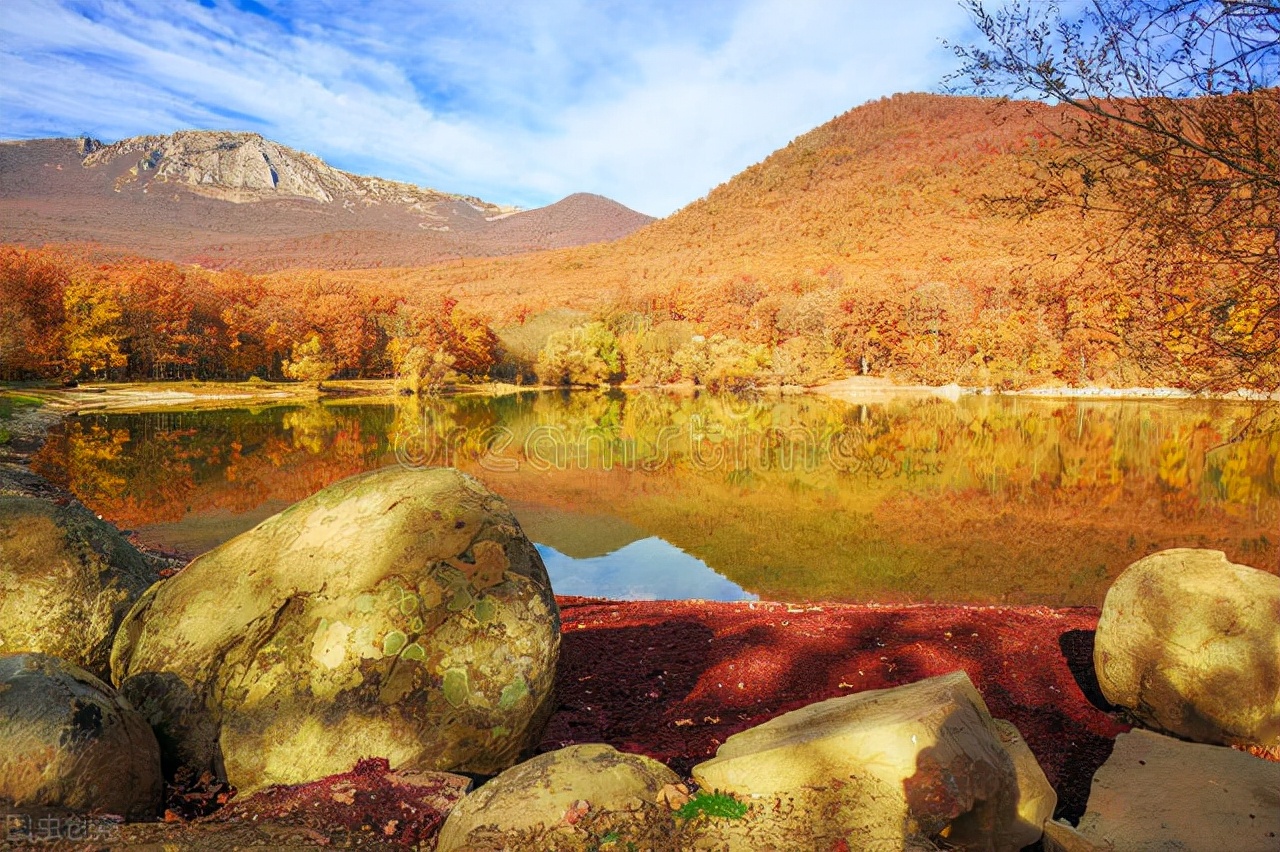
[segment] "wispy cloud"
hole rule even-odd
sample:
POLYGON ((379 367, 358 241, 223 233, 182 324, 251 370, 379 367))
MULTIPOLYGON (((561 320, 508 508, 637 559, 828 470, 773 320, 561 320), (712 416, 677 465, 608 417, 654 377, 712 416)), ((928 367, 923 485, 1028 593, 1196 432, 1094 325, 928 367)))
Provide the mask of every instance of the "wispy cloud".
POLYGON ((670 213, 817 124, 869 99, 899 91, 934 89, 952 61, 938 40, 960 36, 969 24, 954 0, 918 0, 898 6, 863 0, 704 0, 700 2, 590 2, 583 0, 411 2, 244 0, 5 0, 0 20, 0 137, 19 138, 87 133, 107 139, 192 128, 249 129, 319 155, 340 167, 531 207, 576 191, 599 192, 655 216, 670 213))

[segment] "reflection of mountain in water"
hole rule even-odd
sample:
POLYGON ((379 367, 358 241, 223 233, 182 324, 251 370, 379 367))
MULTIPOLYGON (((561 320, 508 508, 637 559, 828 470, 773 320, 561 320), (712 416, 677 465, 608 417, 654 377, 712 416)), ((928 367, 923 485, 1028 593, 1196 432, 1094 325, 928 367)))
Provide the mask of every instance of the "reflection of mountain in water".
POLYGON ((397 447, 407 437, 432 450, 423 461, 456 464, 505 498, 528 537, 562 555, 558 589, 596 595, 741 597, 740 590, 689 589, 690 577, 714 578, 707 564, 744 588, 771 600, 991 603, 1099 606, 1108 586, 1124 567, 1148 552, 1176 547, 1221 548, 1234 561, 1277 573, 1280 561, 1274 530, 1280 529, 1280 428, 1274 427, 1275 406, 1201 400, 1077 401, 988 396, 907 399, 855 406, 817 396, 758 397, 531 392, 498 396, 465 395, 443 399, 193 411, 83 413, 52 429, 32 468, 70 490, 95 511, 150 543, 194 556, 345 476, 398 462, 397 447), (617 562, 635 542, 649 579, 635 585, 617 562), (654 549, 653 535, 672 545, 654 549))
POLYGON ((605 555, 577 560, 543 544, 535 545, 546 565, 555 593, 561 595, 596 596, 624 600, 697 599, 724 601, 758 599, 699 560, 660 538, 649 536, 605 555))
POLYGON ((140 526, 135 531, 138 540, 147 546, 192 559, 219 546, 229 540, 256 527, 259 523, 289 507, 290 503, 270 500, 247 512, 238 514, 224 511, 215 511, 207 513, 189 513, 177 522, 140 526))
POLYGON ((569 557, 579 560, 606 556, 650 535, 647 531, 627 521, 607 515, 587 514, 572 509, 508 500, 508 505, 517 518, 523 531, 530 540, 543 543, 569 557))

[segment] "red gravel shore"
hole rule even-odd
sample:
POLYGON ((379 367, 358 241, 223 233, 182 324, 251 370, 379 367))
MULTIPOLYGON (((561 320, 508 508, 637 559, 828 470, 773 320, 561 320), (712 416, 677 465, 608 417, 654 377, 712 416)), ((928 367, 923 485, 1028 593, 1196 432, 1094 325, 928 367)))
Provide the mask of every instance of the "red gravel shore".
POLYGON ((1111 753, 1114 737, 1129 727, 1109 711, 1093 677, 1092 652, 1097 608, 910 606, 826 604, 720 603, 696 601, 628 602, 559 598, 564 635, 558 674, 558 704, 539 749, 545 751, 576 743, 606 742, 622 750, 648 754, 686 776, 693 765, 710 757, 727 736, 809 703, 864 690, 890 687, 961 669, 967 672, 994 716, 1015 723, 1060 797, 1056 815, 1076 821, 1084 813, 1093 774, 1111 753))
MULTIPOLYGON (((730 735, 782 713, 822 699, 901 684, 963 668, 968 673, 994 715, 1017 725, 1060 797, 1056 815, 1075 821, 1083 814, 1093 774, 1110 754, 1115 735, 1128 728, 1109 712, 1092 676, 1092 643, 1099 611, 1090 608, 834 605, 800 605, 687 601, 629 602, 560 598, 563 638, 558 674, 557 706, 539 748, 544 751, 575 743, 606 742, 622 750, 651 755, 684 776, 730 735)), ((275 788, 222 808, 224 787, 171 788, 167 821, 125 824, 80 819, 69 826, 110 838, 110 846, 176 844, 189 849, 350 847, 394 850, 423 841, 429 849, 455 795, 430 787, 403 788, 384 760, 365 760, 348 773, 290 788, 275 788)), ((44 840, 39 848, 82 849, 82 843, 44 840)))

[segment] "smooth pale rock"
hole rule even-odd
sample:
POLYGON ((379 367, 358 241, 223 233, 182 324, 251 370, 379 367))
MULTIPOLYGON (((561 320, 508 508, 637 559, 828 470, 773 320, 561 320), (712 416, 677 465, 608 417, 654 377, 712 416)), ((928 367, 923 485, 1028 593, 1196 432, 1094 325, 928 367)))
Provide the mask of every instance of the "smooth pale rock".
POLYGON ((81 667, 102 678, 108 678, 111 645, 117 626, 140 595, 159 578, 143 558, 114 528, 77 503, 62 505, 32 497, 0 496, 0 653, 39 652, 56 656, 81 667))
POLYGON ((620 848, 626 848, 626 842, 652 841, 655 836, 671 839, 675 824, 669 808, 658 804, 658 794, 665 785, 679 783, 679 778, 664 765, 644 756, 619 752, 607 745, 586 743, 543 754, 502 773, 468 795, 451 812, 439 834, 437 850, 558 849, 594 848, 604 834, 615 831, 620 848), (622 816, 604 831, 603 821, 622 816))
POLYGON ((1235 852, 1272 852, 1280 847, 1280 765, 1230 748, 1186 742, 1136 728, 1117 737, 1112 755, 1095 775, 1086 810, 1077 832, 1100 848, 1128 852, 1164 850, 1231 850, 1235 852))
POLYGON ((1057 804, 1057 796, 1037 760, 1015 725, 1007 720, 993 719, 995 730, 1002 746, 1013 761, 1018 792, 1018 814, 1021 824, 1028 827, 1028 832, 1033 827, 1042 825, 1052 817, 1057 804))
POLYGON ((1112 847, 1098 845, 1078 832, 1074 827, 1064 822, 1053 820, 1047 820, 1044 825, 1043 845, 1045 852, 1112 852, 1112 847))
POLYGON ((548 716, 559 644, 559 616, 544 566, 504 503, 473 478, 452 469, 412 469, 393 467, 349 478, 308 498, 193 562, 184 572, 152 588, 129 613, 117 636, 112 658, 112 674, 124 693, 156 727, 168 762, 218 771, 244 794, 269 785, 302 782, 345 771, 363 757, 385 757, 394 768, 496 774, 538 740, 548 716))
POLYGON ((146 721, 107 685, 80 667, 44 654, 30 653, 0 656, 0 811, 44 808, 119 814, 137 819, 157 815, 163 788, 158 744, 146 721))
POLYGON ((1273 746, 1280 745, 1280 577, 1229 562, 1219 550, 1174 549, 1157 553, 1136 562, 1119 576, 1107 593, 1097 627, 1094 658, 1098 681, 1107 700, 1125 708, 1150 726, 1197 742, 1273 746))
POLYGON ((1051 813, 1057 798, 1036 765, 1033 771, 1022 739, 1003 729, 1018 760, 1012 758, 982 698, 962 671, 895 688, 869 691, 819 702, 730 737, 711 760, 694 767, 692 775, 702 789, 729 792, 745 800, 765 800, 764 819, 777 821, 779 812, 793 835, 827 843, 842 839, 850 848, 902 850, 907 844, 940 839, 972 849, 1017 850, 1040 839, 1043 814, 1051 813), (783 802, 785 807, 769 807, 768 799, 783 802))

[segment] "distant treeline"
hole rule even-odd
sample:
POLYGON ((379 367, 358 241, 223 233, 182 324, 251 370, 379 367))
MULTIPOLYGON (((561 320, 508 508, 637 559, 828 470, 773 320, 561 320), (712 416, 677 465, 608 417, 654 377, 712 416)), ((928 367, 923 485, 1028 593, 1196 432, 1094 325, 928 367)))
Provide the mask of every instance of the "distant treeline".
POLYGON ((0 373, 4 378, 199 379, 292 378, 315 381, 331 377, 389 377, 411 362, 433 362, 472 379, 487 376, 497 357, 497 342, 486 320, 442 296, 415 298, 301 274, 275 282, 236 271, 218 271, 139 258, 119 258, 97 263, 84 252, 4 246, 0 250, 0 373))
POLYGON ((344 281, 334 273, 304 271, 263 277, 138 258, 99 259, 82 250, 0 246, 0 377, 7 379, 281 379, 320 381, 333 377, 400 377, 409 391, 429 390, 455 378, 574 384, 690 382, 717 390, 814 383, 851 374, 873 374, 911 382, 1017 387, 1033 384, 1192 385, 1220 372, 1221 364, 1189 345, 1180 350, 1177 331, 1133 285, 1094 278, 1073 292, 1059 281, 995 287, 955 283, 871 288, 843 282, 838 274, 805 276, 786 289, 768 288, 745 275, 717 286, 676 287, 662 294, 620 295, 585 310, 508 311, 500 328, 476 306, 437 292, 397 289, 368 280, 344 281))

